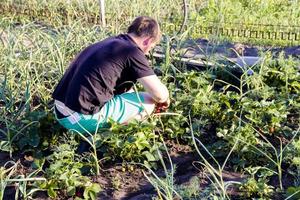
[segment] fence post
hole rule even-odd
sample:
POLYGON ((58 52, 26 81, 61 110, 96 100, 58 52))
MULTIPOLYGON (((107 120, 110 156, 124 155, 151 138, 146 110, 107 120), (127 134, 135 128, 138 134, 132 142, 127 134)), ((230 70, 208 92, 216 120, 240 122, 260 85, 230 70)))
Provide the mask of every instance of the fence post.
POLYGON ((105 14, 105 0, 99 0, 100 8, 100 18, 102 26, 103 27, 107 26, 106 25, 105 14))

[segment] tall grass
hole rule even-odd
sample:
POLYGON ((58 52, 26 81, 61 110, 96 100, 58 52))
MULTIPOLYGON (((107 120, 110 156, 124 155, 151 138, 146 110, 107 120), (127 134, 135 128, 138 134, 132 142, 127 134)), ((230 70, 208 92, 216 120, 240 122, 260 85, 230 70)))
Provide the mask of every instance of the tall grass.
POLYGON ((32 98, 38 98, 43 105, 47 105, 51 98, 51 94, 57 82, 61 77, 71 61, 80 50, 92 43, 102 39, 108 34, 108 33, 99 31, 99 27, 95 26, 88 29, 81 26, 80 22, 76 23, 69 27, 61 27, 60 30, 54 28, 32 23, 14 25, 13 22, 8 20, 11 23, 5 24, 8 22, 3 20, 0 24, 0 29, 5 37, 2 37, 2 42, 1 46, 2 56, 0 74, 6 78, 1 80, 2 84, 6 79, 5 87, 11 92, 12 96, 20 101, 23 99, 23 94, 28 86, 30 89, 30 94, 32 98))
MULTIPOLYGON (((222 22, 238 23, 242 22, 253 23, 292 25, 299 25, 299 18, 300 2, 297 0, 284 1, 286 0, 260 0, 256 1, 236 0, 188 0, 189 14, 191 18, 196 17, 204 23, 209 22, 222 22)), ((110 24, 112 19, 125 19, 130 20, 138 15, 150 15, 158 19, 164 19, 169 18, 170 20, 181 19, 182 11, 183 1, 179 0, 174 1, 166 0, 149 1, 145 0, 122 1, 120 0, 105 0, 107 20, 110 24)), ((70 0, 66 1, 62 0, 55 0, 50 2, 45 0, 9 0, 1 3, 2 5, 7 7, 10 5, 20 5, 24 8, 34 8, 37 15, 39 10, 46 10, 53 11, 53 15, 55 16, 54 11, 65 8, 69 13, 73 15, 85 13, 85 18, 89 15, 99 15, 99 2, 94 0, 78 1, 80 0, 70 0)))
POLYGON ((37 120, 29 123, 22 123, 26 115, 36 110, 41 110, 50 111, 52 108, 51 100, 52 101, 51 95, 58 81, 62 76, 71 61, 80 50, 92 43, 100 40, 109 34, 100 30, 99 26, 93 26, 89 28, 83 28, 79 22, 71 24, 73 26, 64 26, 57 28, 41 24, 33 23, 17 24, 7 18, 0 19, 0 33, 1 37, 0 44, 0 50, 2 58, 0 62, 0 127, 1 143, 0 148, 12 153, 13 149, 12 144, 19 137, 26 132, 29 127, 38 124, 37 120))
MULTIPOLYGON (((256 29, 262 31, 270 31, 299 32, 300 20, 299 11, 300 13, 300 2, 296 0, 287 1, 283 0, 260 0, 256 1, 234 0, 192 0, 188 2, 188 16, 187 27, 193 27, 190 36, 198 38, 203 37, 213 38, 215 37, 237 41, 258 43, 261 42, 267 44, 288 45, 292 43, 288 41, 278 41, 266 40, 251 38, 249 41, 244 38, 232 37, 223 37, 213 34, 208 35, 199 32, 200 26, 209 26, 212 24, 217 27, 232 28, 241 28, 240 24, 244 24, 242 28, 248 28, 255 24, 256 29), (261 26, 256 24, 266 24, 272 26, 261 26), (298 26, 296 29, 290 26, 298 26), (233 25, 228 26, 228 23, 233 25)), ((62 0, 49 1, 43 0, 18 0, 20 1, 9 0, 2 4, 2 12, 5 16, 9 16, 19 20, 29 19, 32 20, 42 20, 49 24, 60 26, 64 24, 71 25, 81 19, 84 25, 86 21, 93 24, 100 24, 99 7, 98 1, 94 0, 83 1, 75 0, 64 1, 62 0)), ((129 23, 137 16, 142 15, 148 15, 154 17, 161 23, 163 32, 170 34, 176 33, 184 20, 183 1, 179 0, 174 1, 166 0, 149 1, 145 0, 122 1, 118 0, 106 0, 106 10, 107 28, 114 33, 118 33, 124 31, 129 23)))

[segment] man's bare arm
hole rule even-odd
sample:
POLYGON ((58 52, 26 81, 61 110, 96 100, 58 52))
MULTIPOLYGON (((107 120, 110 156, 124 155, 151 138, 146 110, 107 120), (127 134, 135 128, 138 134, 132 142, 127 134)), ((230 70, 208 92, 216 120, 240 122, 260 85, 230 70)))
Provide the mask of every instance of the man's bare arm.
POLYGON ((158 103, 163 103, 168 101, 169 99, 169 92, 167 88, 159 79, 156 75, 150 75, 152 76, 148 76, 138 79, 138 81, 142 84, 146 91, 147 92, 150 94, 154 101, 155 101, 158 103))

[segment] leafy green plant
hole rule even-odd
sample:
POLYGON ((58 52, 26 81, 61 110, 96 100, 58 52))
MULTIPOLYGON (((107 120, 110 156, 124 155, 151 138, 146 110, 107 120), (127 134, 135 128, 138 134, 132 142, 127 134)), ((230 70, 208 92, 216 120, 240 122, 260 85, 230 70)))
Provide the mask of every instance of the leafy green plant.
POLYGON ((290 148, 288 149, 289 153, 289 155, 293 155, 291 156, 292 157, 288 156, 286 158, 287 161, 291 161, 292 165, 292 166, 296 168, 297 169, 289 172, 292 173, 295 177, 295 186, 300 186, 300 152, 300 141, 299 139, 292 141, 290 148))
POLYGON ((235 122, 234 115, 239 112, 239 105, 238 101, 239 97, 235 92, 220 93, 213 90, 213 86, 209 85, 199 90, 197 95, 193 104, 193 115, 201 117, 204 120, 202 124, 203 126, 208 123, 214 124, 221 129, 230 127, 233 122, 235 122))
MULTIPOLYGON (((279 142, 279 148, 277 148, 262 134, 254 128, 252 127, 255 132, 259 134, 263 139, 265 143, 265 144, 261 146, 269 148, 274 152, 275 156, 275 158, 271 157, 273 156, 268 155, 268 151, 251 144, 250 145, 242 139, 236 139, 252 147, 257 153, 261 154, 269 160, 275 165, 277 169, 275 170, 278 172, 275 172, 278 176, 280 190, 283 190, 282 177, 283 170, 282 169, 283 158, 284 156, 283 154, 287 152, 287 150, 290 145, 298 135, 299 133, 300 128, 293 132, 293 136, 289 142, 283 147, 282 141, 281 138, 278 138, 279 142)), ((272 169, 268 169, 271 171, 272 171, 272 169)))
MULTIPOLYGON (((189 37, 198 38, 216 38, 220 41, 225 39, 220 37, 218 33, 212 33, 206 34, 200 31, 202 26, 211 26, 212 24, 218 27, 230 28, 240 26, 247 28, 252 27, 254 23, 257 30, 263 30, 274 31, 274 26, 264 26, 258 24, 275 24, 288 26, 287 30, 294 29, 290 26, 298 26, 299 16, 299 1, 258 1, 250 2, 230 0, 225 2, 213 0, 201 1, 191 0, 189 3, 189 19, 187 24, 192 30, 189 37)), ((70 25, 79 20, 84 25, 99 23, 99 3, 92 0, 80 2, 74 0, 68 1, 59 0, 50 3, 44 0, 32 0, 28 1, 20 0, 18 1, 9 1, 1 2, 2 16, 9 17, 20 21, 39 20, 55 26, 70 25), (11 15, 11 13, 16 13, 16 15, 11 15)), ((178 31, 178 27, 181 23, 182 19, 182 1, 177 1, 173 2, 165 0, 151 2, 143 0, 138 2, 118 1, 107 0, 106 5, 106 15, 108 27, 115 33, 125 29, 127 21, 139 15, 151 15, 160 21, 163 32, 166 32, 171 35, 178 31)), ((257 44, 270 44, 289 45, 297 43, 298 41, 275 40, 270 40, 250 38, 243 38, 234 36, 224 37, 228 39, 241 42, 249 42, 257 44)))
POLYGON ((241 185, 240 188, 245 194, 247 198, 257 196, 261 198, 266 197, 270 197, 274 192, 274 187, 269 185, 268 184, 268 177, 272 176, 273 174, 273 172, 268 169, 261 167, 251 167, 246 169, 246 171, 251 175, 246 181, 246 182, 241 185), (258 172, 259 170, 260 172, 259 176, 258 174, 258 180, 255 176, 258 172))
POLYGON ((201 89, 209 84, 210 75, 205 73, 192 71, 193 72, 179 72, 175 74, 174 78, 171 78, 171 82, 167 82, 168 87, 170 92, 172 101, 170 106, 169 111, 177 114, 175 115, 164 116, 161 120, 161 123, 157 125, 162 125, 162 130, 167 137, 179 139, 186 139, 186 133, 189 132, 188 118, 186 117, 192 108, 186 105, 193 105, 194 102, 198 93, 201 89))
POLYGON ((84 163, 76 153, 75 155, 75 148, 77 143, 75 142, 74 138, 65 138, 69 142, 65 142, 57 146, 55 146, 54 153, 46 158, 50 165, 45 171, 45 176, 48 180, 40 185, 41 188, 47 191, 48 195, 52 198, 56 198, 58 194, 58 190, 62 190, 66 196, 74 196, 79 188, 83 188, 84 192, 84 198, 89 199, 96 199, 96 195, 101 189, 99 185, 91 182, 89 178, 81 174, 81 169, 84 165, 84 163))
MULTIPOLYGON (((299 21, 299 1, 239 1, 231 0, 226 2, 218 0, 200 1, 189 1, 190 16, 195 20, 184 34, 166 38, 166 45, 163 52, 165 56, 163 63, 159 63, 163 82, 167 84, 172 98, 169 114, 163 113, 157 116, 149 123, 134 123, 124 127, 114 124, 108 129, 82 137, 91 147, 92 163, 86 163, 74 152, 75 144, 56 147, 56 153, 47 158, 50 165, 46 172, 47 183, 37 182, 54 197, 65 192, 72 196, 77 188, 84 188, 83 198, 90 199, 96 198, 99 187, 81 174, 81 168, 86 165, 92 166, 99 175, 100 169, 97 149, 103 153, 105 159, 141 162, 151 169, 162 156, 156 151, 162 147, 161 137, 176 139, 178 143, 193 140, 186 135, 192 131, 196 137, 193 142, 203 157, 201 163, 207 169, 212 185, 204 190, 201 198, 212 193, 214 198, 226 198, 226 189, 231 183, 224 182, 221 172, 226 163, 234 164, 233 169, 240 163, 242 167, 258 164, 267 167, 279 180, 279 189, 284 189, 283 176, 287 171, 293 175, 294 185, 288 189, 289 198, 296 198, 299 190, 298 149, 297 139, 299 124, 300 101, 299 90, 299 59, 287 58, 282 54, 278 58, 262 55, 264 62, 253 67, 246 66, 254 72, 250 77, 246 69, 226 62, 222 65, 217 62, 204 72, 187 71, 187 67, 181 64, 179 56, 186 55, 174 46, 184 47, 187 37, 200 37, 196 31, 199 25, 210 25, 209 22, 216 22, 220 27, 228 21, 238 23, 245 21, 249 23, 280 21, 283 26, 299 21), (201 133, 204 128, 209 135, 218 135, 211 140, 201 133), (218 158, 227 160, 222 166, 218 158), (206 144, 204 139, 210 140, 211 144, 206 144), (191 120, 187 119, 191 112, 191 120), (288 171, 284 168, 288 164, 288 171)), ((12 153, 18 149, 32 148, 45 150, 57 142, 57 136, 51 137, 60 131, 54 123, 54 118, 49 112, 49 108, 52 104, 51 93, 70 61, 78 51, 87 45, 107 36, 122 32, 134 16, 149 13, 160 21, 163 32, 172 35, 180 22, 181 2, 167 1, 139 1, 128 3, 128 1, 108 1, 107 6, 111 12, 107 14, 109 24, 107 30, 97 25, 89 26, 87 22, 95 23, 99 14, 97 2, 93 0, 83 1, 67 1, 59 0, 54 3, 43 0, 13 1, 1 2, 1 10, 12 9, 1 13, 0 26, 0 52, 2 56, 0 67, 0 149, 12 153), (29 12, 29 16, 13 15, 16 3, 26 7, 17 7, 23 12, 29 12), (146 5, 141 9, 140 4, 146 5), (167 9, 161 10, 162 6, 167 9)), ((2 171, 1 187, 12 183, 20 185, 19 196, 25 198, 34 193, 35 189, 31 184, 36 174, 22 175, 18 176, 14 168, 5 165, 2 171)), ((176 196, 175 191, 183 197, 174 182, 175 165, 171 170, 166 170, 166 177, 159 180, 151 179, 160 192, 169 198, 176 196)), ((258 173, 244 185, 249 189, 249 195, 264 196, 273 189, 268 186, 267 177, 259 179, 261 168, 258 173), (263 190, 257 189, 260 184, 263 190)), ((209 42, 221 43, 217 34, 210 37, 214 40, 209 42)), ((206 63, 210 62, 215 58, 205 55, 206 63)))
MULTIPOLYGON (((97 142, 99 139, 99 134, 97 134, 98 130, 99 127, 97 127, 97 131, 96 129, 95 133, 91 133, 88 131, 83 128, 85 127, 82 127, 85 132, 85 134, 79 132, 75 130, 71 130, 70 132, 74 131, 76 133, 85 141, 89 144, 92 149, 91 155, 92 155, 94 161, 94 165, 96 170, 96 175, 100 175, 100 169, 97 151, 97 142)), ((97 125, 99 126, 99 124, 97 125)))
POLYGON ((286 104, 286 102, 281 100, 275 100, 269 101, 263 100, 259 101, 251 99, 247 98, 243 99, 243 108, 245 111, 245 118, 247 118, 250 124, 254 126, 259 128, 259 130, 266 134, 274 134, 283 127, 283 123, 286 119, 288 114, 285 104, 286 104))
POLYGON ((204 197, 204 195, 202 195, 202 192, 200 186, 200 179, 197 177, 193 177, 189 182, 189 184, 187 185, 177 185, 175 186, 176 190, 182 198, 183 199, 195 200, 200 198, 201 196, 204 197))
MULTIPOLYGON (((4 138, 1 142, 1 150, 10 152, 10 156, 15 148, 13 144, 23 133, 27 128, 36 123, 36 121, 31 121, 26 124, 17 125, 15 122, 16 120, 24 115, 24 112, 29 111, 28 105, 30 98, 30 96, 29 85, 27 84, 25 95, 25 103, 19 102, 18 103, 18 98, 13 96, 10 92, 8 88, 7 78, 5 78, 2 84, 2 88, 0 94, 0 98, 3 103, 4 103, 5 107, 6 108, 1 109, 1 115, 0 122, 5 125, 5 129, 0 129, 0 131, 1 135, 5 137, 4 138)), ((37 145, 36 141, 32 141, 32 145, 37 145)), ((31 137, 34 138, 36 137, 31 137)))
MULTIPOLYGON (((193 103, 193 115, 198 116, 204 119, 202 126, 204 126, 208 123, 214 123, 217 127, 217 132, 218 136, 224 138, 232 144, 236 141, 232 140, 238 135, 248 144, 256 145, 263 139, 265 134, 274 135, 278 135, 282 134, 282 129, 286 127, 286 119, 290 111, 297 110, 297 104, 293 104, 293 99, 287 99, 282 96, 276 96, 271 84, 264 78, 270 71, 267 64, 269 60, 255 66, 252 76, 247 75, 247 69, 240 68, 241 74, 238 76, 234 75, 230 68, 226 69, 218 69, 223 73, 229 75, 231 79, 218 74, 216 79, 211 83, 199 90, 193 103), (296 106, 292 109, 287 109, 287 105, 291 105, 289 102, 296 106), (214 86, 218 86, 217 88, 219 92, 215 90, 214 86), (235 79, 237 82, 230 81, 235 79)), ((294 75, 287 73, 284 78, 295 80, 294 75)), ((276 86, 278 89, 287 87, 284 81, 276 86)), ((245 149, 247 148, 244 144, 238 145, 245 149)), ((294 63, 289 67, 293 69, 294 63)), ((275 68, 271 69, 274 73, 275 68)), ((279 71, 278 65, 276 70, 279 71)), ((282 65, 284 61, 280 61, 282 65)))
POLYGON ((299 192, 300 194, 300 187, 289 187, 286 192, 286 196, 287 196, 286 200, 290 199, 294 200, 295 199, 299 199, 300 197, 299 192))
POLYGON ((267 83, 277 91, 280 92, 289 98, 290 95, 293 94, 298 93, 300 90, 300 85, 299 80, 300 82, 299 73, 299 63, 297 60, 290 58, 286 59, 284 53, 281 53, 278 59, 273 59, 269 58, 266 62, 267 67, 265 70, 264 77, 264 81, 267 83))
POLYGON ((97 146, 106 158, 114 160, 120 158, 127 162, 133 161, 138 162, 142 162, 147 165, 155 164, 153 163, 158 160, 156 150, 160 147, 159 136, 155 134, 155 122, 144 122, 132 121, 127 125, 121 125, 115 122, 111 122, 110 128, 105 131, 101 131, 99 134, 99 140, 97 140, 97 146))
POLYGON ((300 152, 299 154, 300 146, 300 141, 298 136, 297 139, 293 140, 290 144, 291 145, 287 148, 287 152, 288 152, 284 159, 288 162, 291 163, 291 166, 289 170, 288 169, 289 174, 290 174, 294 177, 294 181, 293 186, 288 187, 286 191, 287 198, 285 199, 299 199, 300 195, 299 196, 300 190, 300 152))
POLYGON ((7 117, 7 127, 6 131, 1 130, 1 132, 8 137, 1 141, 1 151, 10 151, 10 155, 14 150, 24 150, 32 148, 36 148, 40 147, 43 149, 47 148, 52 143, 56 140, 56 134, 61 133, 62 129, 60 125, 56 122, 53 114, 42 111, 35 111, 29 112, 29 111, 21 116, 17 117, 21 120, 8 122, 8 120, 14 120, 14 117, 7 117))

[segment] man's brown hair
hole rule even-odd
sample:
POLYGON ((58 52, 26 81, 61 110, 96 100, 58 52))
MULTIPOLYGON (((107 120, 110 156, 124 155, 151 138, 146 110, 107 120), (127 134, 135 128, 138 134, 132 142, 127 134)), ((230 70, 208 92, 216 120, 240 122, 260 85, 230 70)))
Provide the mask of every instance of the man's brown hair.
POLYGON ((158 24, 156 20, 150 17, 146 16, 139 16, 134 20, 128 28, 128 33, 132 33, 136 35, 136 36, 143 37, 148 36, 157 40, 161 39, 160 38, 160 29, 158 24))

